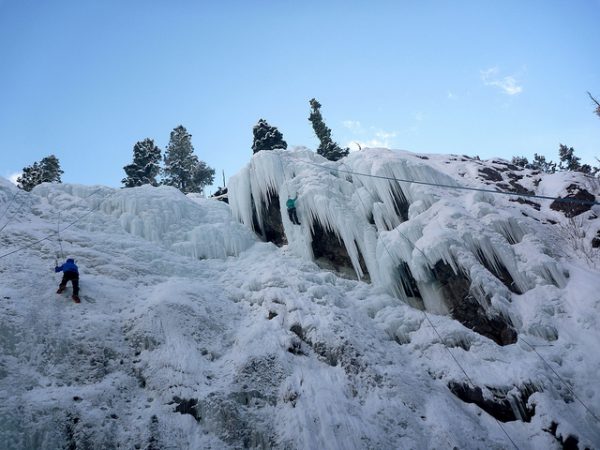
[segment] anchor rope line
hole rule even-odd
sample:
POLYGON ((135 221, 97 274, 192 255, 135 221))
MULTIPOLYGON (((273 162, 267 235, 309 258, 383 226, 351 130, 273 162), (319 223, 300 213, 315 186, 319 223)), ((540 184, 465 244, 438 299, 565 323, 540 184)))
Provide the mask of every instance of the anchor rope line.
MULTIPOLYGON (((0 229, 0 234, 14 218, 23 205, 26 199, 28 198, 26 194, 22 195, 18 207, 14 211, 7 221, 0 229)), ((91 193, 86 196, 81 198, 72 205, 73 206, 90 197, 102 189, 101 187, 96 189, 91 193)), ((18 194, 23 192, 20 189, 13 194, 13 197, 9 203, 2 217, 7 213, 11 205, 18 194)), ((66 207, 59 209, 58 214, 60 214, 66 207)))
POLYGON ((61 258, 64 258, 64 253, 62 245, 62 242, 60 234, 60 223, 61 211, 58 212, 57 227, 57 237, 60 249, 60 254, 61 258))
POLYGON ((600 205, 600 202, 584 200, 566 197, 565 198, 559 197, 546 196, 534 194, 519 193, 472 187, 457 185, 442 184, 423 181, 405 179, 365 173, 360 173, 352 171, 329 167, 325 167, 321 165, 302 159, 297 158, 302 162, 329 171, 334 171, 358 176, 362 176, 400 182, 438 187, 452 189, 473 191, 512 196, 550 200, 566 203, 572 203, 582 205, 600 205))
MULTIPOLYGON (((64 258, 64 253, 61 236, 60 235, 60 226, 61 216, 62 212, 66 209, 66 206, 58 210, 57 217, 57 238, 60 250, 60 254, 61 258, 64 258)), ((81 198, 71 205, 69 206, 71 207, 78 204, 84 200, 88 199, 93 195, 100 191, 102 189, 101 187, 96 189, 86 196, 81 198)))
POLYGON ((534 346, 521 337, 518 338, 532 349, 536 354, 553 373, 566 388, 574 397, 586 410, 594 419, 600 423, 600 419, 580 398, 568 384, 557 372, 546 360, 536 349, 534 346))
MULTIPOLYGON (((58 235, 61 231, 65 231, 94 212, 109 198, 114 195, 120 191, 116 191, 108 195, 93 208, 75 220, 71 222, 62 229, 58 229, 53 231, 47 235, 31 243, 17 249, 13 251, 0 255, 0 259, 19 252, 26 249, 31 247, 39 243, 50 239, 58 235)), ((80 201, 86 198, 88 198, 100 189, 99 188, 91 194, 86 197, 81 199, 80 201)))
POLYGON ((2 215, 1 217, 0 215, 0 220, 2 220, 8 211, 10 207, 14 201, 16 197, 19 192, 19 190, 16 190, 13 195, 6 208, 2 215))
MULTIPOLYGON (((0 233, 3 231, 16 216, 16 215, 19 211, 23 205, 27 197, 26 195, 23 195, 19 201, 18 205, 12 213, 8 218, 7 222, 0 228, 0 233)), ((4 216, 8 212, 11 205, 20 191, 17 191, 13 196, 3 215, 4 216)))

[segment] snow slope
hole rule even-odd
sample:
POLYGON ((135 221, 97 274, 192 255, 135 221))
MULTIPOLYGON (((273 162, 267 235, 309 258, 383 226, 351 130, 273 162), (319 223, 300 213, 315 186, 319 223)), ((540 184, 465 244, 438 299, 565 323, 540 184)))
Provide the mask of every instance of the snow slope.
MULTIPOLYGON (((600 282, 598 271, 574 258, 557 259, 559 252, 547 251, 545 224, 523 219, 519 205, 481 193, 447 193, 413 185, 402 189, 410 204, 407 221, 395 220, 393 200, 385 185, 362 176, 349 180, 296 159, 331 167, 310 151, 299 149, 280 156, 275 152, 259 152, 229 188, 232 211, 224 203, 184 196, 174 189, 143 187, 123 190, 71 185, 41 185, 30 193, 18 192, 4 179, 0 183, 0 265, 0 441, 6 449, 104 448, 181 449, 215 448, 357 449, 485 448, 558 449, 569 435, 576 436, 581 447, 600 448, 599 334, 600 282), (449 318, 424 269, 435 255, 469 268, 482 287, 493 291, 493 307, 512 318, 520 338, 515 344, 501 346, 449 318), (311 261, 310 225, 316 217, 338 231, 364 258, 373 283, 343 278, 321 269, 311 261), (281 248, 259 241, 251 231, 251 200, 265 195, 269 186, 278 190, 282 203, 288 193, 300 193, 299 213, 303 226, 294 228, 282 217, 290 244, 281 248), (462 401, 448 389, 452 381, 484 387, 483 396, 504 396, 519 412, 517 387, 529 386, 533 392, 526 402, 536 410, 529 420, 499 421, 472 403, 462 401), (465 248, 489 238, 488 250, 503 260, 524 292, 515 295, 483 271, 465 248), (82 303, 77 305, 55 291, 61 277, 53 273, 56 252, 75 257, 81 271, 82 303), (386 270, 395 258, 407 261, 424 294, 426 313, 410 304, 386 270), (515 233, 516 247, 496 240, 503 233, 515 233), (546 268, 559 279, 549 283, 546 268), (447 245, 447 236, 462 245, 447 245)), ((440 159, 423 160, 416 155, 378 151, 352 155, 337 165, 362 173, 385 170, 397 176, 455 183, 465 182, 440 159)), ((527 214, 555 214, 544 210, 527 214)), ((468 183, 482 184, 470 176, 468 183)))

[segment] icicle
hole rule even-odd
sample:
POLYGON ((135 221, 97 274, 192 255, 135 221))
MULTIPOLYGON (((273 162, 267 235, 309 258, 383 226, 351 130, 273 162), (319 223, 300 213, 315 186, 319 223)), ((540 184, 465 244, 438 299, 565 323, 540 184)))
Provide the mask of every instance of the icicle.
POLYGON ((518 222, 512 217, 505 220, 500 219, 493 222, 493 226, 495 227, 496 231, 503 235, 506 239, 511 245, 521 242, 525 233, 518 222))
POLYGON ((369 149, 353 153, 339 162, 327 161, 307 149, 298 148, 287 151, 280 150, 259 152, 241 172, 230 180, 230 203, 236 217, 249 227, 253 228, 253 207, 256 211, 258 224, 262 226, 262 210, 270 200, 269 191, 279 194, 280 208, 284 212, 286 196, 299 194, 298 213, 303 224, 301 228, 291 224, 284 213, 282 219, 290 249, 302 257, 312 257, 311 241, 316 223, 335 236, 344 247, 359 278, 364 274, 360 262, 361 254, 372 280, 405 301, 410 301, 399 279, 399 266, 406 264, 428 310, 447 313, 439 284, 434 278, 434 266, 439 262, 446 265, 457 274, 463 274, 470 280, 470 292, 484 308, 507 310, 511 294, 498 278, 502 279, 515 292, 520 293, 532 288, 538 280, 564 286, 565 277, 554 262, 539 252, 539 246, 527 242, 528 232, 521 223, 495 205, 498 199, 490 194, 478 192, 465 193, 447 188, 411 183, 398 180, 411 180, 449 186, 459 185, 455 179, 414 156, 382 149, 369 149))

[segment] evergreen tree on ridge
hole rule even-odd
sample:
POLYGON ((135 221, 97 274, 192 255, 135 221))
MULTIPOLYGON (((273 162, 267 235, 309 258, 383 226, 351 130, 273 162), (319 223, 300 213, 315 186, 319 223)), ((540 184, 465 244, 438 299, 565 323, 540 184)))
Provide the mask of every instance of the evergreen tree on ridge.
POLYGON ((283 139, 283 135, 276 127, 269 125, 267 121, 261 118, 253 128, 253 143, 252 147, 253 153, 263 150, 287 149, 287 143, 283 139))
POLYGON ((210 168, 195 155, 193 146, 191 142, 191 134, 182 126, 180 125, 171 131, 169 143, 165 152, 164 159, 165 166, 163 170, 164 175, 163 184, 176 187, 184 193, 201 192, 205 186, 213 182, 215 173, 214 169, 210 168))
POLYGON ((321 105, 315 98, 310 100, 311 112, 308 120, 312 123, 313 128, 320 141, 320 144, 317 150, 317 153, 332 161, 336 161, 348 155, 349 151, 349 148, 342 149, 331 139, 331 130, 325 124, 320 111, 321 105))
POLYGON ((123 167, 127 177, 121 181, 126 187, 131 187, 140 186, 146 184, 150 184, 153 186, 159 186, 156 177, 160 174, 161 151, 151 138, 147 138, 142 141, 138 141, 134 146, 133 151, 133 163, 123 167))
POLYGON ((50 155, 43 158, 40 162, 36 162, 32 165, 24 168, 20 177, 17 178, 17 186, 23 190, 30 191, 36 186, 44 182, 57 183, 62 183, 61 176, 64 172, 60 167, 60 163, 58 159, 55 155, 50 155))

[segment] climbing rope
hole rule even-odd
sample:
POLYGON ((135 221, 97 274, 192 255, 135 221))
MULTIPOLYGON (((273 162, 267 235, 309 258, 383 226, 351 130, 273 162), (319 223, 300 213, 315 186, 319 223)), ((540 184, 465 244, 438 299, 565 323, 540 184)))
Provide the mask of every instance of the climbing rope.
POLYGON ((579 398, 574 391, 568 384, 554 369, 546 360, 536 349, 536 348, 520 336, 519 335, 519 339, 532 349, 536 354, 554 374, 579 403, 580 403, 593 418, 600 423, 600 418, 579 398))
MULTIPOLYGON (((71 222, 63 228, 52 232, 42 238, 35 241, 29 244, 19 248, 13 251, 0 255, 0 259, 10 255, 14 254, 31 247, 39 243, 50 239, 57 235, 62 231, 66 230, 94 212, 109 198, 119 192, 115 190, 114 192, 106 196, 103 200, 99 202, 97 206, 91 209, 83 215, 71 222)), ((99 188, 91 194, 79 200, 78 202, 87 198, 88 198, 96 192, 102 188, 99 188)))
MULTIPOLYGON (((13 212, 8 218, 7 222, 0 228, 0 234, 16 216, 17 213, 21 208, 27 197, 26 195, 22 195, 20 200, 17 206, 13 212)), ((14 201, 16 197, 20 192, 21 191, 16 191, 13 195, 13 196, 2 217, 4 217, 8 211, 10 207, 14 201)))
POLYGON ((546 196, 534 194, 526 194, 504 191, 470 187, 466 186, 442 184, 384 176, 343 170, 336 168, 327 167, 299 158, 297 159, 305 163, 319 168, 323 170, 333 171, 358 176, 362 176, 400 182, 438 187, 452 189, 465 190, 512 196, 550 200, 566 203, 572 203, 582 205, 600 205, 600 202, 577 199, 566 197, 566 198, 546 196))
POLYGON ((16 197, 19 192, 19 190, 16 190, 13 195, 6 208, 2 215, 1 217, 0 215, 0 220, 2 220, 8 211, 10 207, 14 201, 16 197))
MULTIPOLYGON (((64 258, 64 253, 62 244, 62 240, 60 234, 60 225, 61 215, 65 208, 61 208, 58 212, 57 217, 57 238, 60 250, 60 259, 64 258)), ((97 188, 88 195, 81 198, 68 207, 72 207, 87 199, 101 190, 103 188, 97 188)))
POLYGON ((58 212, 57 227, 57 238, 60 248, 60 252, 58 256, 62 259, 64 258, 64 254, 63 250, 61 237, 60 234, 60 223, 61 211, 58 212))

